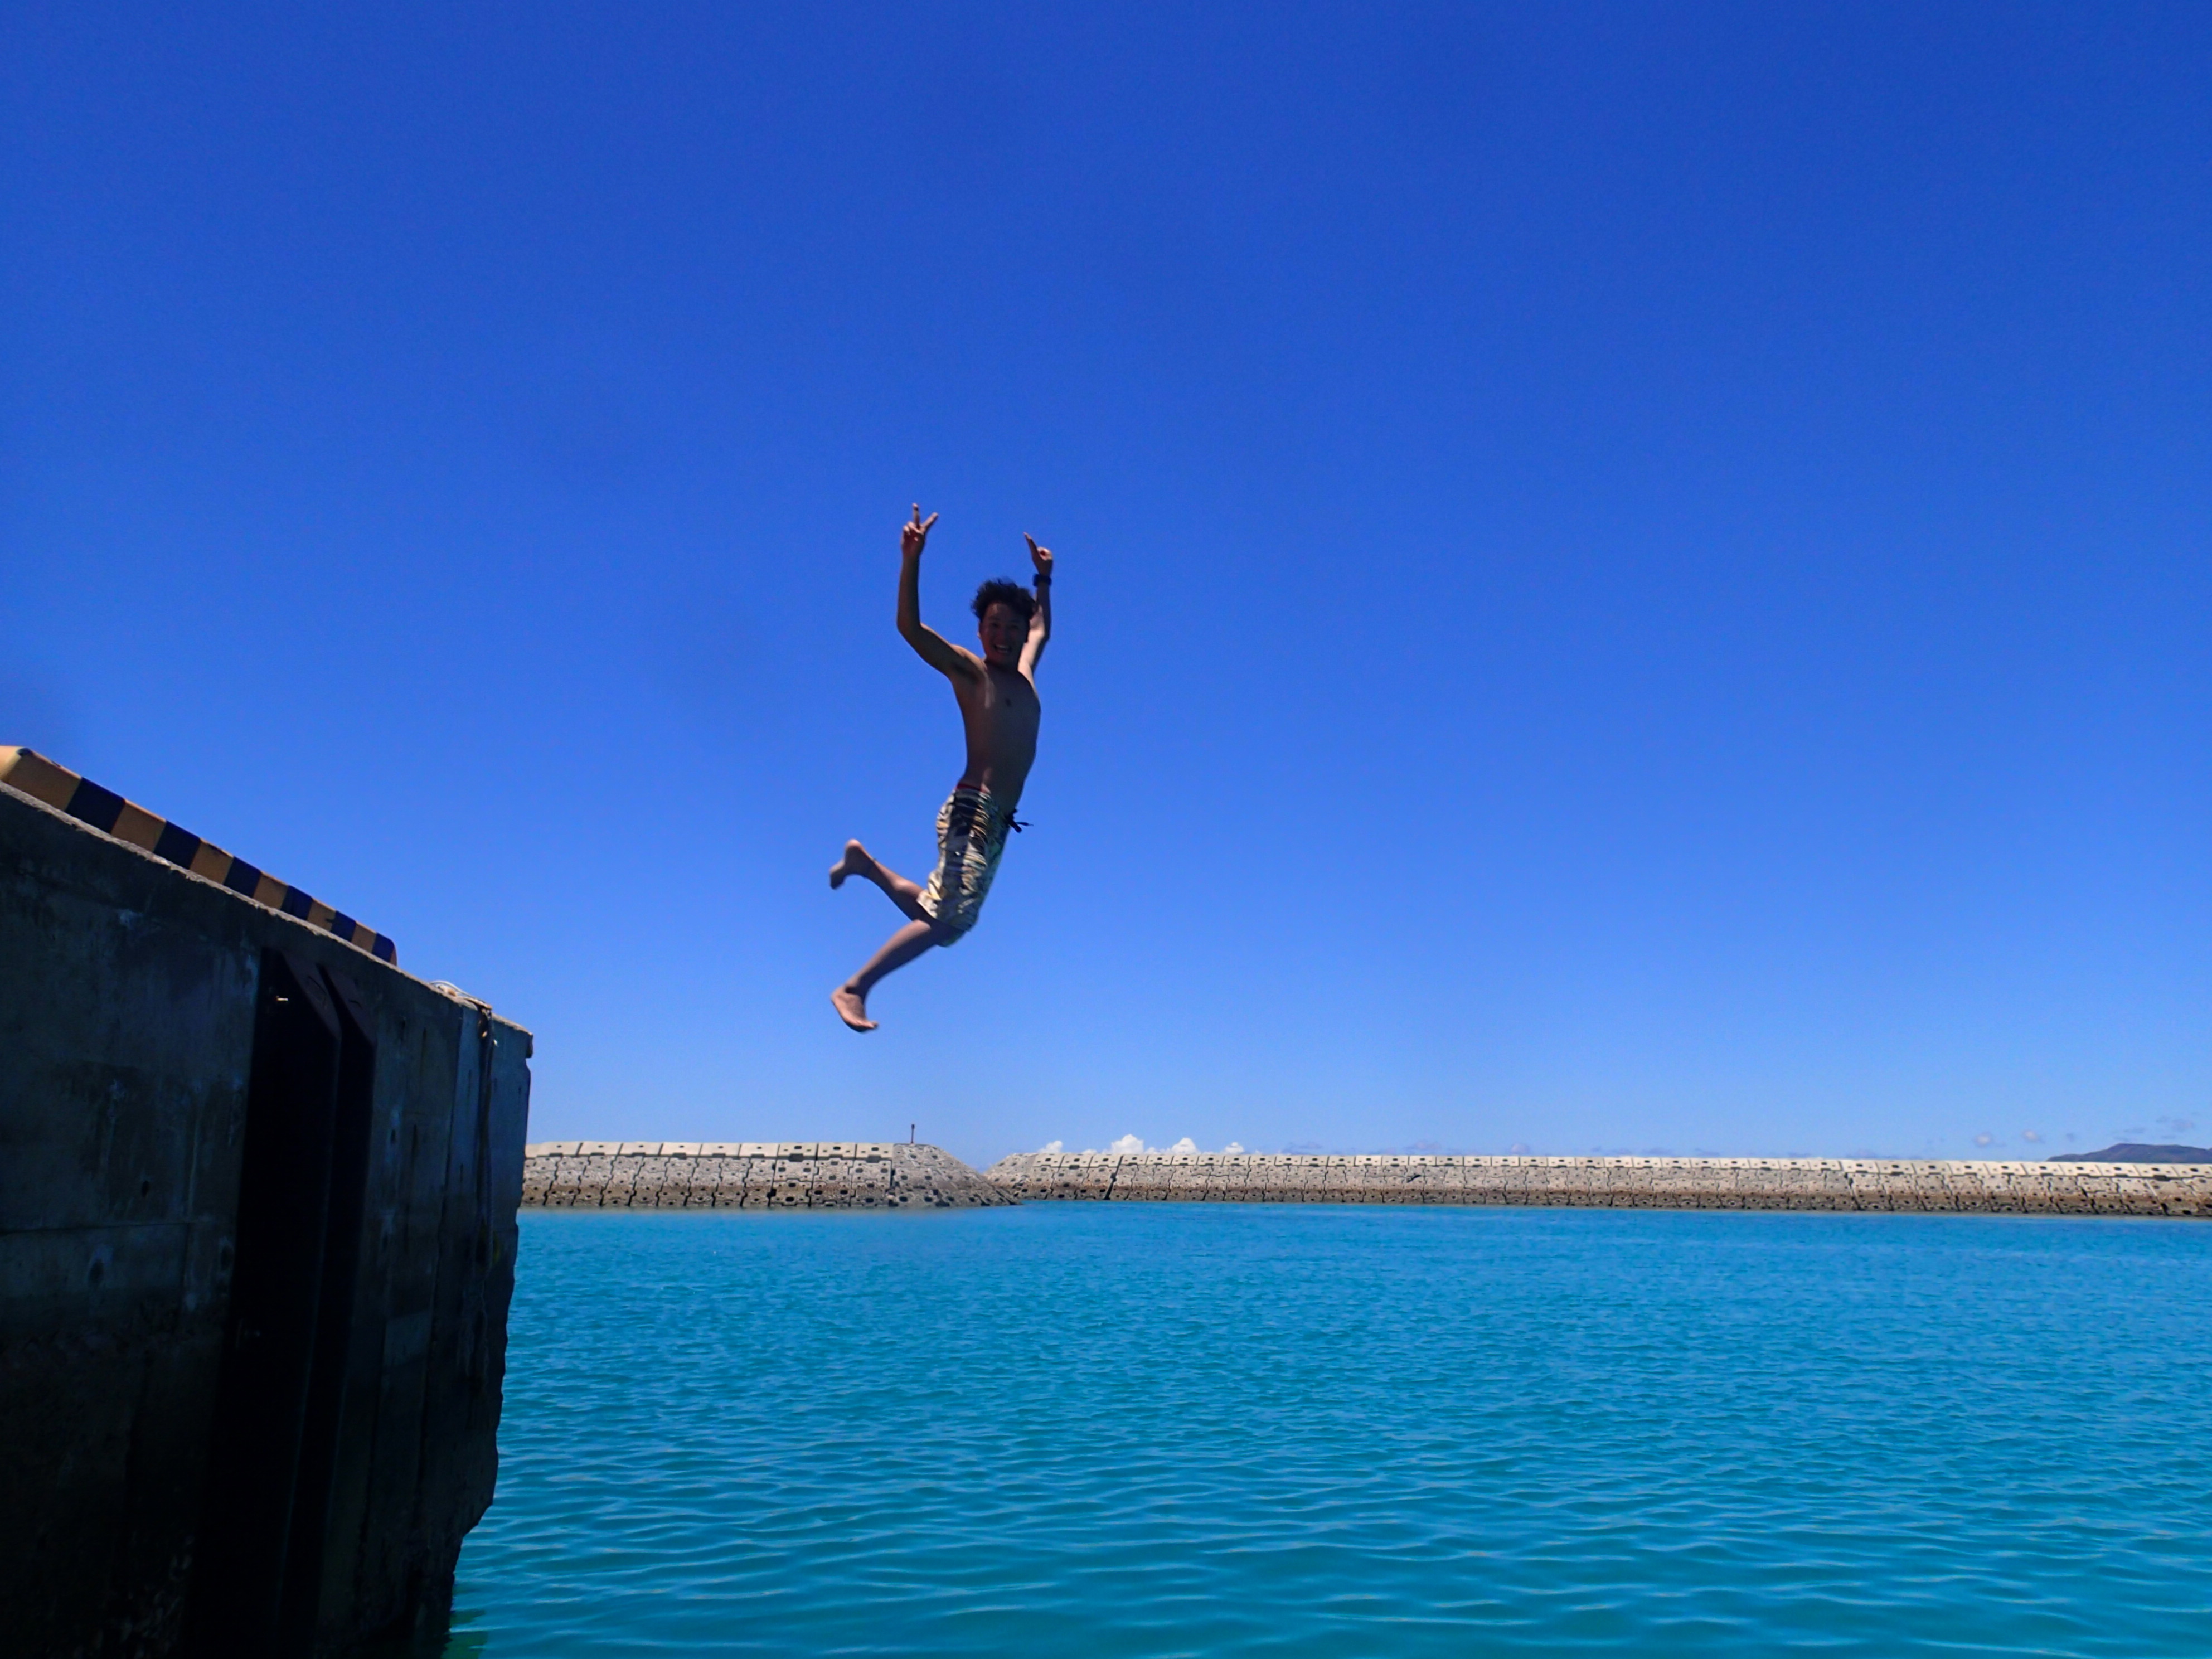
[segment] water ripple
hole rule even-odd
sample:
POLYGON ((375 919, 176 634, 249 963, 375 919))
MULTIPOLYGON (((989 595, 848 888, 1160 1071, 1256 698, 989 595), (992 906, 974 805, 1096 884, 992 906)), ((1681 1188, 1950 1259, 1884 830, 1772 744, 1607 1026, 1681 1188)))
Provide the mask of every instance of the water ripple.
POLYGON ((525 1217, 496 1503, 463 1553, 453 1653, 500 1659, 645 1655, 1409 1656, 1523 1653, 2201 1656, 2212 1645, 2212 1456, 2204 1449, 2212 1227, 2112 1219, 1071 1204, 925 1215, 550 1212, 525 1217))

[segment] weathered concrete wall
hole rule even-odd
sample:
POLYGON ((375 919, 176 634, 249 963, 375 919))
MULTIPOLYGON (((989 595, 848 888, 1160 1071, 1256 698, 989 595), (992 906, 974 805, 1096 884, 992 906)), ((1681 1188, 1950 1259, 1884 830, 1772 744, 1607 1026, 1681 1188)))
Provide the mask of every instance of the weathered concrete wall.
POLYGON ((1577 1206, 1629 1207, 1958 1212, 2212 1216, 2212 1170, 2179 1165, 1808 1159, 1032 1153, 1004 1158, 984 1173, 992 1184, 1018 1199, 1577 1206))
POLYGON ((1015 1202, 968 1166, 933 1146, 890 1143, 629 1143, 577 1141, 535 1144, 527 1149, 522 1202, 547 1207, 792 1208, 944 1208, 988 1206, 1015 1202))
POLYGON ((431 1641, 443 1627, 458 1547, 491 1498, 529 1085, 529 1035, 471 1000, 419 982, 346 943, 0 786, 0 1605, 10 1656, 346 1653, 368 1636, 431 1641), (323 1093, 287 1096, 269 1084, 272 1020, 337 1034, 323 1093), (286 1112, 296 1099, 327 1114, 318 1186, 285 1189, 286 1112), (265 1413, 240 1382, 280 1336, 299 1351, 283 1412, 265 1413), (234 1317, 257 1294, 285 1330, 234 1317), (282 1245, 295 1222, 313 1232, 304 1259, 282 1245), (240 1540, 276 1537, 275 1561, 240 1540))
POLYGON ((2212 1216, 2212 1169, 2175 1165, 1864 1160, 1044 1153, 1009 1156, 980 1175, 936 1147, 890 1143, 678 1143, 556 1142, 527 1148, 522 1203, 548 1207, 695 1208, 958 1207, 1034 1200, 1588 1206, 1631 1207, 1911 1211, 2212 1216))

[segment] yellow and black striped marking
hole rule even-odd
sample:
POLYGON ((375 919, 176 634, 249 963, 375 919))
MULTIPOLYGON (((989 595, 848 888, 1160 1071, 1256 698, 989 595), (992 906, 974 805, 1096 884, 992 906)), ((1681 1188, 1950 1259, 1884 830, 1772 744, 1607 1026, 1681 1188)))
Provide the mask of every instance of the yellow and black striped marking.
POLYGON ((101 831, 222 884, 240 894, 320 928, 396 967, 397 955, 393 941, 231 854, 26 747, 0 746, 1 781, 101 831))

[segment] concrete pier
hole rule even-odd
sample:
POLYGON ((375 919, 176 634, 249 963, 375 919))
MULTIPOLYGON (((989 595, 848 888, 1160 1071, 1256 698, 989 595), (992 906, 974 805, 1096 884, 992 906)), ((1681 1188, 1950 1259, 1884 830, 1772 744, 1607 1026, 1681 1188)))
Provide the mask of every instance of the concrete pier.
POLYGON ((526 1149, 522 1201, 526 1206, 602 1208, 986 1208, 1016 1201, 962 1162, 933 1146, 892 1143, 687 1143, 573 1141, 537 1144, 526 1149))
POLYGON ((1676 1208, 1956 1212, 2212 1217, 2212 1170, 2205 1166, 1905 1160, 1206 1154, 1030 1153, 1002 1158, 984 1173, 992 1184, 1015 1199, 1139 1201, 1454 1204, 1676 1208))
POLYGON ((530 1035, 466 996, 414 980, 377 956, 378 936, 283 886, 215 879, 142 843, 157 838, 120 807, 94 817, 0 784, 0 1649, 25 1659, 160 1659, 173 1654, 258 1659, 441 1648, 460 1542, 492 1498, 529 1086, 530 1035))

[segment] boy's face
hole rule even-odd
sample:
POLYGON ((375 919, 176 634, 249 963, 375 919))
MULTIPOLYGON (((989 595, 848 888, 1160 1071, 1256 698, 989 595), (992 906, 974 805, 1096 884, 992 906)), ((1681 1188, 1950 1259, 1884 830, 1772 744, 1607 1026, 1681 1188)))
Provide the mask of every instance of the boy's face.
POLYGON ((1011 606, 1000 602, 989 605, 979 623, 979 635, 986 661, 993 666, 1012 669, 1018 667, 1020 653, 1027 640, 1028 625, 1011 606))

